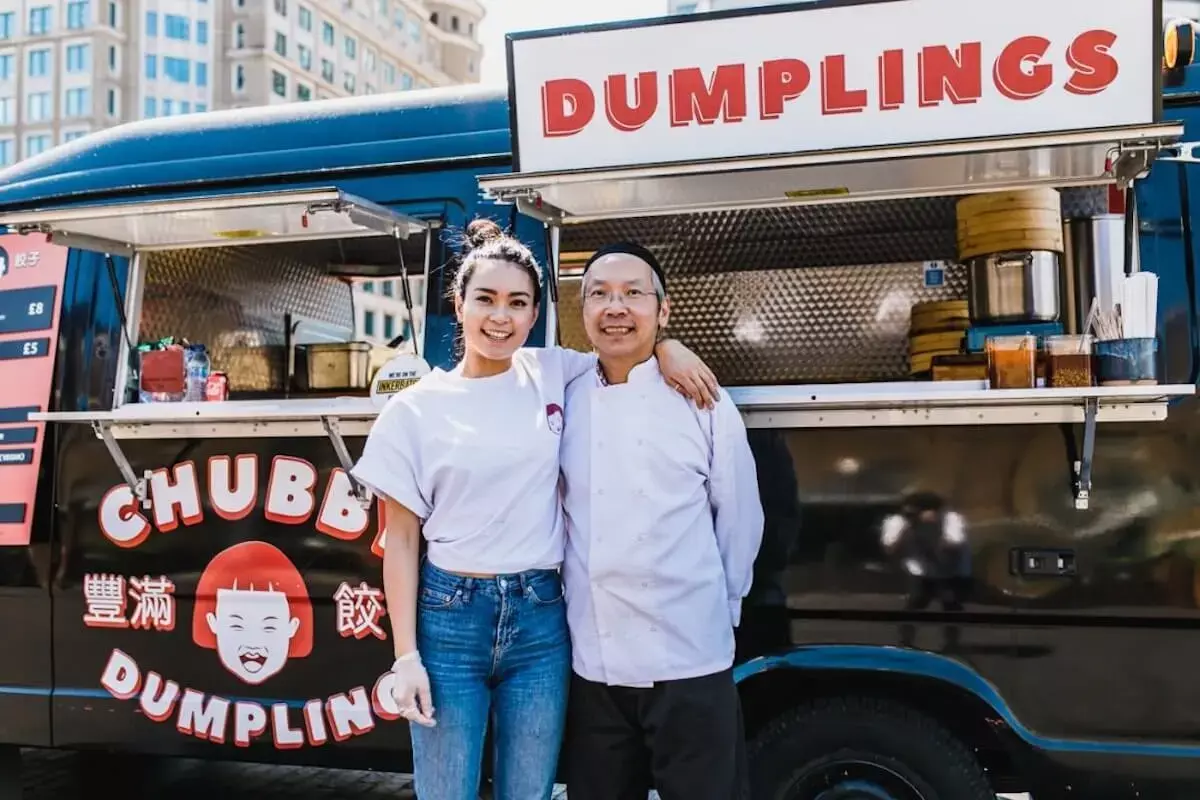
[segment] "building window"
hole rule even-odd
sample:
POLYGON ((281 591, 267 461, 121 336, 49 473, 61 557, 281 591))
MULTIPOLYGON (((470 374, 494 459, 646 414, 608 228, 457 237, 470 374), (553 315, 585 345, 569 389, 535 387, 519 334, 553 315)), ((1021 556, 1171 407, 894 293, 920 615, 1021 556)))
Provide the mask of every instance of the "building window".
POLYGON ((209 38, 209 29, 207 21, 199 20, 196 25, 196 41, 200 44, 208 44, 209 38))
POLYGON ((90 50, 89 45, 85 44, 70 45, 66 49, 66 69, 68 73, 81 73, 89 70, 90 50))
POLYGON ((375 286, 374 281, 364 281, 362 285, 362 291, 365 293, 373 293, 375 286))
POLYGON ((390 63, 385 62, 383 70, 385 83, 389 86, 394 86, 397 78, 397 73, 395 65, 390 63))
POLYGON ((67 28, 73 30, 78 30, 86 27, 88 20, 88 4, 87 0, 73 0, 67 4, 67 28))
POLYGON ((274 49, 277 54, 283 57, 287 58, 287 37, 282 33, 276 31, 274 41, 274 49))
POLYGON ((208 85, 207 62, 196 62, 195 68, 196 84, 197 87, 206 88, 208 85))
POLYGON ((118 3, 110 1, 108 4, 107 11, 108 25, 114 29, 118 27, 119 19, 118 3))
POLYGON ((366 336, 375 336, 375 312, 371 310, 365 310, 363 318, 363 331, 366 336))
POLYGON ((345 56, 351 59, 357 59, 357 41, 355 38, 347 36, 344 40, 344 52, 345 56))
POLYGON ((15 20, 15 12, 0 13, 0 39, 9 39, 14 36, 15 20))
POLYGON ((145 30, 147 36, 154 37, 158 35, 158 14, 154 11, 148 11, 145 16, 145 30))
POLYGON ((238 23, 235 25, 234 36, 234 45, 235 49, 243 49, 245 46, 245 28, 242 23, 238 23))
POLYGON ((377 59, 376 54, 373 48, 369 47, 365 49, 364 55, 365 69, 369 72, 375 72, 377 65, 377 59))
POLYGON ((346 91, 352 93, 355 91, 356 83, 356 77, 353 73, 347 72, 344 75, 343 86, 346 91))
POLYGON ((191 67, 190 60, 167 56, 163 56, 163 71, 166 77, 174 82, 186 84, 191 82, 191 67))
POLYGON ((157 116, 157 101, 155 97, 151 96, 147 96, 144 100, 144 104, 143 117, 149 119, 157 116))
POLYGON ((116 46, 109 46, 108 51, 108 65, 110 72, 115 73, 118 71, 118 50, 116 46))
POLYGON ((312 100, 312 87, 298 83, 296 87, 296 94, 297 100, 306 102, 312 100))
POLYGON ((203 113, 207 111, 207 104, 203 103, 196 103, 195 108, 196 113, 203 113))
POLYGON ((383 281, 381 284, 381 294, 385 297, 394 297, 394 281, 383 281))
POLYGON ((144 70, 146 78, 152 80, 157 79, 158 70, 157 69, 158 60, 156 55, 152 54, 147 54, 145 57, 145 61, 144 70))
POLYGON ((0 140, 0 164, 8 165, 13 163, 15 159, 15 143, 13 139, 0 140))
POLYGON ((286 98, 287 94, 287 79, 285 75, 277 70, 272 70, 272 90, 275 95, 286 98))
POLYGON ((439 24, 439 12, 433 12, 430 17, 430 23, 436 26, 439 24))
POLYGON ((335 79, 335 67, 332 61, 328 59, 322 59, 322 66, 321 73, 322 77, 326 82, 333 83, 335 79))
POLYGON ((26 157, 31 157, 39 155, 49 149, 51 145, 50 136, 46 134, 39 134, 27 136, 25 142, 25 153, 26 157))
POLYGON ((394 24, 397 29, 402 32, 404 31, 406 24, 406 15, 403 8, 397 8, 394 15, 394 24))
POLYGON ((311 10, 301 5, 298 10, 298 23, 300 28, 305 31, 311 32, 313 28, 313 18, 311 10))
POLYGON ((238 64, 234 70, 233 81, 233 91, 236 93, 242 93, 245 89, 245 70, 244 65, 238 64))
POLYGON ((48 33, 50 29, 50 24, 51 6, 39 6, 29 9, 29 20, 28 31, 31 36, 43 35, 48 33))
POLYGON ((14 75, 14 70, 15 56, 11 54, 0 55, 0 80, 11 80, 14 75))
POLYGON ((68 89, 65 98, 65 117, 80 117, 90 115, 90 90, 87 88, 76 88, 68 89))
POLYGON ((311 71, 312 67, 312 52, 310 48, 304 45, 298 45, 298 61, 301 67, 307 71, 311 71))
POLYGON ((28 55, 28 65, 27 74, 31 77, 45 77, 49 74, 50 52, 48 48, 30 51, 28 55))
POLYGON ((107 92, 107 99, 106 106, 107 112, 110 117, 116 117, 118 114, 118 110, 119 104, 117 90, 115 89, 109 89, 107 92))
POLYGON ((50 94, 47 92, 30 93, 27 98, 27 111, 26 115, 27 121, 37 122, 46 120, 50 118, 52 102, 50 94))
POLYGON ((451 16, 451 30, 454 32, 460 32, 460 19, 456 16, 451 16))
POLYGON ((186 114, 190 113, 191 109, 191 105, 189 101, 180 101, 180 114, 186 114))
POLYGON ((335 28, 330 22, 323 22, 322 27, 322 39, 325 44, 331 47, 335 45, 335 28))
POLYGON ((63 142, 65 143, 77 140, 87 135, 88 131, 84 130, 76 130, 74 131, 67 131, 63 133, 63 142))
POLYGON ((468 59, 468 74, 474 74, 475 70, 475 63, 473 59, 468 59))
POLYGON ((0 124, 5 125, 13 125, 16 121, 16 100, 12 97, 0 98, 0 124))
POLYGON ((162 116, 167 117, 173 115, 174 111, 174 101, 169 98, 164 98, 162 101, 162 116))
POLYGON ((409 35, 413 42, 420 43, 422 38, 422 32, 420 23, 416 20, 409 20, 409 35))
POLYGON ((413 88, 413 76, 406 72, 401 73, 401 86, 402 90, 409 90, 413 88))
POLYGON ((187 17, 171 14, 166 14, 164 20, 164 30, 166 38, 182 41, 190 41, 190 21, 187 17))
POLYGON ((287 17, 287 0, 274 0, 274 11, 281 16, 287 17))
POLYGON ((383 338, 390 341, 395 335, 395 319, 393 315, 389 314, 385 314, 383 318, 383 338))

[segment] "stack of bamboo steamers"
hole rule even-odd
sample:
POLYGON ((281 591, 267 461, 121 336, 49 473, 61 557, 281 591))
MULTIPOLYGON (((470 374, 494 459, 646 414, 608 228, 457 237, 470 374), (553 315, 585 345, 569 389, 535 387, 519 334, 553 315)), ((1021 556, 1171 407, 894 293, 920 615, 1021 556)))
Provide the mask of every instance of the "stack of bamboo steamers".
MULTIPOLYGON (((1011 251, 1045 251, 1064 252, 1060 194, 1051 187, 972 195, 962 198, 956 207, 958 260, 966 265, 973 258, 1011 251)), ((935 380, 977 379, 986 376, 986 360, 962 354, 967 330, 972 326, 967 299, 921 303, 913 307, 909 336, 910 372, 912 376, 929 375, 935 380)))

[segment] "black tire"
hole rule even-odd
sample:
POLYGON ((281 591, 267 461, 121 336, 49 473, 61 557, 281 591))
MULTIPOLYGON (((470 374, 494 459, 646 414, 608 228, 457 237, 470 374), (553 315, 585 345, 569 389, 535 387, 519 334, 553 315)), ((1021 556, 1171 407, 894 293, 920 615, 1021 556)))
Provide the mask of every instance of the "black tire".
POLYGON ((968 747, 933 719, 899 704, 887 700, 853 696, 818 699, 801 705, 769 724, 748 746, 752 800, 996 800, 983 769, 968 747))

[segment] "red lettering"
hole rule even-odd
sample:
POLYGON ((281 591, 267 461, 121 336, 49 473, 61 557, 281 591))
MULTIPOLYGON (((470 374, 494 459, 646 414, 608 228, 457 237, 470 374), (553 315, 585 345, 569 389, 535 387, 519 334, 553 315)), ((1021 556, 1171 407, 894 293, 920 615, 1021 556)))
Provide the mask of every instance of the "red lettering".
POLYGON ((863 89, 848 90, 846 83, 845 56, 836 55, 823 58, 821 69, 822 89, 822 112, 827 115, 851 113, 859 113, 867 107, 867 91, 863 89))
POLYGON ((1067 50, 1067 64, 1074 71, 1064 87, 1067 92, 1078 95, 1090 95, 1100 93, 1115 81, 1119 72, 1119 64, 1109 51, 1116 41, 1117 35, 1107 30, 1097 29, 1087 31, 1076 37, 1067 50))
POLYGON ((808 87, 811 81, 811 71, 804 61, 797 59, 777 59, 764 62, 759 68, 759 103, 761 119, 775 119, 781 116, 786 102, 800 96, 808 87))
POLYGON ((951 49, 943 45, 924 47, 918 55, 919 106, 926 107, 939 105, 948 97, 953 104, 971 104, 982 98, 982 47, 980 42, 964 42, 952 54, 951 49))
POLYGON ((1039 62, 1051 45, 1050 41, 1042 37, 1026 36, 1010 42, 1002 51, 995 61, 993 69, 993 79, 998 92, 1013 100, 1027 100, 1036 98, 1049 89, 1053 81, 1053 66, 1039 62))
POLYGON ((880 110, 894 110, 900 108, 905 102, 904 65, 904 50, 886 50, 878 59, 878 65, 880 92, 880 110))
POLYGON ((719 65, 714 72, 711 81, 706 81, 704 73, 698 68, 675 69, 669 79, 671 122, 672 127, 684 127, 694 122, 704 125, 711 125, 719 119, 726 123, 740 122, 747 116, 747 98, 744 64, 719 65))
POLYGON ((542 87, 543 135, 548 138, 571 136, 581 132, 592 119, 595 113, 595 97, 587 83, 577 79, 565 78, 547 81, 542 87))
POLYGON ((657 73, 652 71, 638 73, 634 81, 634 98, 633 105, 629 105, 628 90, 628 76, 624 74, 610 75, 605 82, 605 108, 607 117, 611 125, 617 130, 631 132, 642 128, 656 113, 658 100, 657 73))

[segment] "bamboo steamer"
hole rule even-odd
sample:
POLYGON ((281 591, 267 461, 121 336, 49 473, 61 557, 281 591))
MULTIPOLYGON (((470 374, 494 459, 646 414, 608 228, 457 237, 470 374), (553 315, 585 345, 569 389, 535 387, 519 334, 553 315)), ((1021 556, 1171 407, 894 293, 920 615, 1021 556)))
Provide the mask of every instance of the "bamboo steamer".
POLYGON ((960 354, 970 320, 967 300, 945 300, 913 305, 909 337, 909 375, 918 375, 930 372, 934 359, 939 356, 960 354))
POLYGON ((969 196, 961 199, 956 208, 959 259, 966 260, 978 256, 1007 251, 1040 250, 1063 253, 1064 247, 1060 196, 1057 190, 1041 188, 969 196))

